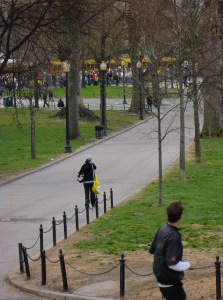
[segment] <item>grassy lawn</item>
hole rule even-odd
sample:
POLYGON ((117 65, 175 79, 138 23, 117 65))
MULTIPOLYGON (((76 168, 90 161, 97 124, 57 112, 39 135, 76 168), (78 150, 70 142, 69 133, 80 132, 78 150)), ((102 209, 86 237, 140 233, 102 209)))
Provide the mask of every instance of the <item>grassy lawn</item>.
POLYGON ((223 202, 223 190, 222 186, 223 178, 223 138, 219 138, 208 140, 202 140, 202 146, 203 160, 202 164, 196 165, 193 158, 187 162, 187 181, 183 182, 179 181, 179 171, 177 167, 170 171, 165 178, 163 187, 164 197, 162 206, 157 206, 158 190, 158 184, 155 182, 149 185, 137 196, 128 203, 115 208, 104 216, 82 229, 88 237, 90 231, 92 239, 76 243, 73 247, 84 251, 84 249, 95 251, 99 251, 103 253, 119 255, 123 252, 141 250, 145 251, 152 239, 158 227, 166 222, 166 207, 170 201, 181 200, 185 209, 181 228, 185 247, 208 251, 214 249, 220 252, 223 246, 223 224, 222 220, 223 202))
MULTIPOLYGON (((123 86, 121 85, 119 86, 110 86, 106 87, 106 98, 111 99, 122 99, 123 97, 123 86)), ((93 98, 100 98, 100 86, 87 86, 84 88, 82 88, 82 95, 84 99, 93 98)), ((65 88, 61 88, 57 87, 58 88, 48 88, 53 91, 53 96, 56 98, 65 98, 65 88)), ((173 89, 169 88, 168 91, 168 95, 165 95, 165 89, 161 90, 161 93, 163 93, 163 97, 175 97, 178 93, 176 89, 173 89)), ((131 86, 127 86, 126 85, 125 90, 126 99, 131 99, 132 95, 132 88, 131 86)), ((25 97, 29 95, 29 90, 23 90, 19 92, 16 92, 17 95, 21 97, 25 97)), ((7 95, 7 92, 5 92, 5 95, 7 95)), ((33 90, 31 93, 33 94, 33 90)))
MULTIPOLYGON (((55 113, 55 111, 45 110, 41 109, 36 111, 35 116, 36 130, 35 134, 36 138, 36 150, 37 158, 34 160, 31 159, 30 132, 30 119, 28 109, 19 109, 16 111, 10 108, 8 109, 0 109, 0 154, 0 180, 6 178, 16 172, 37 167, 44 163, 48 162, 57 157, 63 155, 65 143, 65 119, 51 118, 55 113)), ((111 133, 130 126, 138 121, 138 115, 130 115, 125 111, 107 111, 108 127, 108 135, 111 133)), ((72 150, 74 151, 82 146, 95 140, 95 126, 100 124, 98 122, 92 122, 80 121, 80 138, 71 141, 72 150)), ((94 112, 99 115, 99 111, 94 112)))
MULTIPOLYGON (((112 86, 106 87, 106 97, 110 99, 123 98, 123 88, 120 84, 120 86, 112 86)), ((83 98, 100 98, 100 86, 87 86, 84 88, 82 88, 82 94, 83 98)), ((65 98, 65 87, 61 88, 57 87, 58 88, 48 88, 53 91, 53 96, 56 98, 65 98)), ((26 97, 30 94, 30 90, 26 89, 28 90, 23 90, 19 92, 16 92, 16 95, 22 97, 26 97)), ((132 97, 132 87, 125 86, 125 91, 126 97, 127 99, 132 97)), ((4 95, 7 95, 7 92, 5 92, 4 95)), ((33 91, 31 91, 31 94, 33 94, 33 91)))

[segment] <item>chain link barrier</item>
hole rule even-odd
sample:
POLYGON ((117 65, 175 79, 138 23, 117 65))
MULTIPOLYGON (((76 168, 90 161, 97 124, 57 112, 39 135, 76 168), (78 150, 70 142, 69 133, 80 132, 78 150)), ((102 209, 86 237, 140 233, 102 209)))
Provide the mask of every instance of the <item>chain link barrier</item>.
POLYGON ((79 212, 80 214, 85 212, 86 210, 86 208, 85 208, 81 211, 78 210, 78 214, 79 212))
POLYGON ((194 270, 200 270, 204 269, 215 268, 215 267, 213 264, 212 266, 208 266, 200 267, 195 268, 194 270))
POLYGON ((104 275, 112 271, 118 267, 119 265, 119 263, 108 270, 101 273, 90 273, 92 274, 84 272, 79 270, 73 266, 68 262, 65 260, 65 263, 71 267, 71 268, 80 273, 88 276, 99 276, 104 275))
POLYGON ((34 259, 29 256, 27 252, 27 256, 31 261, 36 262, 40 260, 41 258, 41 256, 37 257, 39 258, 34 259))
POLYGON ((42 232, 45 234, 51 231, 53 227, 52 225, 51 228, 49 230, 45 231, 42 232))
POLYGON ((29 250, 33 248, 34 248, 38 241, 40 237, 40 233, 39 236, 38 236, 36 241, 31 247, 27 247, 23 246, 28 250, 29 250))
POLYGON ((63 220, 62 220, 58 222, 56 222, 56 224, 57 226, 62 224, 63 222, 63 220))
POLYGON ((74 217, 74 222, 75 220, 75 211, 74 214, 69 218, 67 218, 68 221, 72 220, 74 217))
POLYGON ((125 264, 125 267, 132 273, 138 276, 143 277, 149 276, 153 275, 153 272, 152 272, 148 274, 140 274, 134 271, 129 267, 127 267, 129 266, 125 264))
POLYGON ((48 261, 53 264, 55 264, 59 263, 60 260, 58 259, 54 261, 47 256, 45 256, 48 261))

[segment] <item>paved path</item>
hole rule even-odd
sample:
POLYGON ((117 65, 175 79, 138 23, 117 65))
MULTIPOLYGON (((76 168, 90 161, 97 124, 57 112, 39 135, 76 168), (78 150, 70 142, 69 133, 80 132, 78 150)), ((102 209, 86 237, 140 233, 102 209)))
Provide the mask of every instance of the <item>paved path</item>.
MULTIPOLYGON (((84 207, 83 185, 76 181, 77 172, 88 154, 93 155, 93 160, 97 166, 101 184, 101 191, 108 194, 112 187, 114 194, 114 205, 116 205, 134 193, 156 177, 158 173, 158 155, 156 133, 156 119, 152 118, 137 126, 113 137, 99 141, 90 147, 76 153, 68 154, 66 159, 32 174, 21 178, 5 185, 0 186, 0 249, 1 253, 0 260, 0 299, 37 299, 25 295, 21 295, 18 291, 14 294, 3 280, 4 276, 18 265, 18 243, 22 242, 28 248, 35 243, 39 233, 39 227, 42 223, 45 232, 50 228, 53 215, 57 220, 61 220, 64 210, 69 218, 74 213, 75 204, 81 211, 84 207)), ((175 161, 179 154, 179 130, 168 135, 163 142, 163 169, 165 169, 175 161)), ((186 112, 186 143, 188 147, 193 141, 194 135, 192 106, 189 105, 186 112)), ((169 118, 173 121, 172 126, 179 127, 179 119, 176 115, 177 111, 173 110, 163 123, 163 128, 169 125, 169 118)), ((44 247, 52 246, 52 233, 44 235, 44 247)), ((68 226, 68 234, 76 228, 72 221, 68 226)), ((39 253, 39 242, 30 254, 39 253)), ((80 223, 85 224, 85 216, 83 213, 80 217, 80 223)), ((58 227, 58 235, 62 237, 62 227, 58 227)), ((91 219, 95 216, 91 212, 91 219)), ((103 196, 100 195, 100 202, 103 196)))

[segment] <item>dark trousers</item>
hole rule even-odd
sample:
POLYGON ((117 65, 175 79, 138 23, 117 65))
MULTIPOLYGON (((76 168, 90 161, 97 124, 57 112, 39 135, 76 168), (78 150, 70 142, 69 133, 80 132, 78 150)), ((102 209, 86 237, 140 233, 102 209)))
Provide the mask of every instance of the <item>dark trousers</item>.
POLYGON ((160 290, 162 294, 166 300, 184 300, 186 299, 186 295, 183 288, 183 284, 180 282, 171 287, 165 288, 160 288, 160 290))
POLYGON ((92 189, 94 183, 84 183, 85 199, 85 200, 88 204, 91 203, 92 207, 95 206, 95 195, 92 191, 91 189, 92 189))

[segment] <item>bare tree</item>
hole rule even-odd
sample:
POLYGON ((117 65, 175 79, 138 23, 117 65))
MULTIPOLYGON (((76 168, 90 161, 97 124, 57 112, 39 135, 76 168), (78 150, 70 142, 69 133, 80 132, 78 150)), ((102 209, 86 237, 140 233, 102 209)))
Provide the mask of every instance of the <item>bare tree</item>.
POLYGON ((17 59, 21 59, 17 54, 18 50, 32 40, 33 44, 37 43, 39 36, 48 28, 57 20, 62 17, 63 10, 61 10, 62 4, 58 1, 51 1, 39 0, 25 1, 21 0, 17 1, 13 0, 12 1, 2 0, 0 10, 0 57, 1 61, 0 70, 0 74, 3 73, 9 59, 13 57, 17 59))
POLYGON ((222 22, 223 8, 222 1, 212 0, 214 1, 206 1, 207 14, 206 15, 206 20, 209 20, 206 35, 206 43, 204 49, 203 72, 203 80, 202 89, 204 100, 204 123, 202 131, 202 136, 206 137, 217 136, 221 133, 223 128, 222 119, 222 22))

